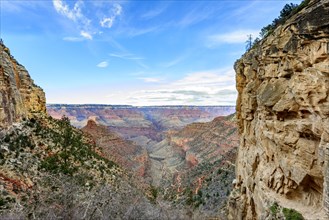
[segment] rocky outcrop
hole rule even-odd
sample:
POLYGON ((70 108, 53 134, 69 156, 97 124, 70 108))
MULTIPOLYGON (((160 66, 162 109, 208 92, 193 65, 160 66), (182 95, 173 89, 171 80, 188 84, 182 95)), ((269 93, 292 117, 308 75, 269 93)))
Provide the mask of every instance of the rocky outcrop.
POLYGON ((233 115, 225 117, 217 117, 213 121, 204 123, 193 123, 178 131, 171 131, 167 133, 167 138, 149 149, 150 165, 148 172, 152 178, 152 185, 164 187, 164 196, 174 202, 177 207, 187 207, 192 208, 196 219, 214 219, 226 219, 227 215, 224 208, 232 185, 231 184, 234 177, 234 163, 239 142, 238 131, 233 115))
POLYGON ((297 210, 307 219, 329 219, 329 173, 328 169, 329 149, 329 0, 313 0, 303 10, 293 16, 284 24, 275 29, 273 33, 250 50, 235 64, 237 87, 239 93, 237 101, 237 116, 241 137, 237 160, 235 189, 231 195, 231 199, 229 203, 231 219, 268 219, 270 215, 269 207, 276 203, 283 207, 297 210))
POLYGON ((205 123, 193 123, 178 131, 169 131, 166 138, 149 149, 149 154, 151 163, 150 170, 154 185, 166 185, 165 183, 172 180, 175 175, 178 175, 189 170, 197 165, 205 162, 209 163, 213 163, 222 157, 227 152, 237 147, 239 138, 238 139, 237 128, 231 117, 216 117, 213 121, 205 123))
POLYGON ((0 129, 8 126, 15 122, 19 122, 24 118, 30 117, 33 113, 41 112, 46 113, 45 95, 42 89, 34 84, 34 83, 26 69, 21 65, 11 56, 8 48, 1 42, 0 45, 0 129))
POLYGON ((84 131, 87 134, 91 136, 97 146, 102 149, 103 156, 115 162, 121 166, 129 171, 133 171, 136 176, 144 177, 147 163, 148 161, 148 155, 146 150, 139 146, 134 144, 130 141, 127 141, 123 139, 115 133, 110 131, 106 126, 96 124, 96 121, 89 120, 86 126, 80 130, 84 131))

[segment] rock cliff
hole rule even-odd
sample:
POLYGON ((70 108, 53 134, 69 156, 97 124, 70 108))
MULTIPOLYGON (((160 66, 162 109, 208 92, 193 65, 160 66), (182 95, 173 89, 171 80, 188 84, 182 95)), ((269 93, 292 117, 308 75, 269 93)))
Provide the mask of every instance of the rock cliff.
POLYGON ((231 219, 270 219, 272 214, 269 209, 274 204, 298 211, 307 219, 329 219, 329 213, 329 121, 329 0, 313 0, 303 9, 274 30, 274 32, 257 44, 235 63, 237 89, 239 94, 237 101, 237 118, 241 137, 237 160, 235 190, 231 194, 229 205, 231 219))
POLYGON ((154 185, 166 185, 165 182, 169 180, 171 182, 174 177, 182 173, 187 171, 196 166, 203 163, 213 163, 222 157, 226 153, 238 146, 238 139, 237 129, 234 122, 231 120, 231 116, 225 117, 216 117, 213 121, 204 123, 193 123, 177 131, 169 131, 165 139, 149 149, 149 153, 151 164, 150 170, 154 185))
POLYGON ((145 174, 146 167, 148 160, 148 156, 147 152, 143 147, 136 145, 130 141, 125 140, 115 133, 111 131, 105 126, 96 124, 96 122, 92 120, 89 120, 86 126, 80 129, 92 138, 97 146, 101 148, 104 156, 120 165, 122 167, 130 171, 133 171, 134 175, 143 177, 145 174))
POLYGON ((42 89, 34 84, 34 83, 26 69, 15 60, 10 54, 10 51, 1 41, 0 46, 0 114, 0 128, 3 128, 30 116, 34 113, 39 112, 46 113, 45 95, 42 89))

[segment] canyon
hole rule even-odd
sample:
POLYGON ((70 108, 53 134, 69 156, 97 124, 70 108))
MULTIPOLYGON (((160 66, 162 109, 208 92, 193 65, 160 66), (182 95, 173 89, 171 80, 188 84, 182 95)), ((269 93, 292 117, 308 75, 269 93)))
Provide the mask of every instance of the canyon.
MULTIPOLYGON (((70 120, 72 125, 79 127, 83 126, 88 119, 87 125, 81 129, 92 135, 95 141, 113 155, 119 151, 123 151, 114 157, 114 161, 125 160, 131 156, 136 157, 136 153, 131 153, 137 147, 143 156, 139 155, 140 159, 144 164, 140 164, 141 169, 139 172, 148 182, 158 187, 166 187, 176 183, 172 182, 178 176, 195 166, 206 161, 211 163, 219 159, 224 154, 238 146, 237 130, 232 116, 225 117, 224 115, 232 114, 235 110, 235 106, 149 106, 145 107, 123 106, 99 105, 65 105, 56 104, 52 105, 47 105, 47 110, 50 115, 55 118, 60 118, 66 115, 70 120), (119 140, 120 144, 117 147, 114 140, 119 140)), ((130 170, 129 162, 126 161, 120 164, 130 170)))
POLYGON ((108 127, 112 131, 116 132, 125 139, 134 139, 141 144, 139 140, 143 141, 145 139, 156 141, 161 141, 164 137, 164 132, 171 129, 179 129, 194 122, 209 122, 217 116, 224 116, 232 114, 235 112, 235 106, 139 106, 141 107, 131 106, 105 105, 90 105, 48 104, 47 109, 48 114, 55 118, 59 119, 64 115, 68 117, 73 125, 79 128, 84 127, 89 119, 93 120, 97 123, 108 127))
POLYGON ((136 218, 149 219, 198 219, 206 217, 226 216, 226 203, 234 176, 234 164, 238 142, 238 138, 234 115, 230 115, 234 110, 234 106, 156 106, 144 107, 97 105, 46 105, 45 95, 42 89, 35 85, 26 69, 15 60, 9 49, 1 42, 1 61, 0 65, 1 99, 0 160, 0 218, 35 218, 54 219, 58 218, 81 219, 90 219, 109 216, 126 219, 136 218))
POLYGON ((329 0, 306 0, 284 20, 272 29, 259 41, 254 43, 234 65, 238 95, 236 107, 230 106, 152 106, 84 105, 46 104, 45 95, 42 89, 34 83, 28 72, 11 54, 1 40, 0 50, 0 219, 102 219, 106 218, 127 219, 243 219, 251 220, 292 219, 329 220, 329 0))

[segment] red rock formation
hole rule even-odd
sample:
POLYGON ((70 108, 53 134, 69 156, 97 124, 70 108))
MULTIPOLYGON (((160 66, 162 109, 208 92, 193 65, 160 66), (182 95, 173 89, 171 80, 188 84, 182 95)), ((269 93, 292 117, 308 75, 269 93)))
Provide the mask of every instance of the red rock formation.
POLYGON ((148 160, 147 152, 143 148, 123 139, 115 133, 111 131, 105 126, 96 124, 96 122, 92 120, 89 120, 86 126, 81 130, 83 131, 91 136, 95 142, 97 146, 101 148, 104 156, 117 163, 128 170, 132 171, 139 176, 144 176, 145 174, 146 164, 148 160))
POLYGON ((172 179, 172 176, 178 173, 183 173, 199 164, 203 162, 212 163, 216 161, 225 154, 238 146, 239 140, 237 128, 234 121, 227 117, 218 117, 211 122, 203 123, 193 123, 178 131, 169 131, 165 140, 157 144, 151 149, 150 149, 151 169, 152 176, 155 184, 159 184, 164 179, 172 179))

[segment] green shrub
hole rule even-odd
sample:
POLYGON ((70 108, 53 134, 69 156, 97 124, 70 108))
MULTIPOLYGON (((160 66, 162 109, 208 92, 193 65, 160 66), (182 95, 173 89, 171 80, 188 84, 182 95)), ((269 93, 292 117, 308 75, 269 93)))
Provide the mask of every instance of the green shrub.
POLYGON ((300 5, 291 3, 290 4, 286 4, 280 12, 280 16, 272 21, 272 23, 262 28, 260 34, 261 38, 266 37, 273 33, 274 29, 280 25, 285 23, 287 19, 288 19, 292 16, 300 11, 304 8, 309 4, 310 0, 304 0, 300 5))
POLYGON ((283 211, 282 209, 285 219, 288 220, 304 220, 303 216, 298 212, 296 210, 292 209, 283 208, 283 211))
POLYGON ((59 167, 58 165, 59 161, 57 155, 53 155, 53 156, 48 157, 41 162, 41 168, 42 168, 48 171, 56 171, 59 167))
MULTIPOLYGON (((55 143, 55 147, 60 149, 57 153, 49 157, 45 158, 42 162, 40 167, 48 171, 55 173, 60 173, 72 175, 80 168, 78 167, 84 166, 84 162, 93 159, 100 160, 105 162, 105 166, 100 165, 98 168, 102 173, 106 172, 106 169, 115 166, 117 166, 114 162, 102 157, 95 152, 90 144, 84 142, 82 134, 77 131, 71 126, 68 117, 64 117, 60 120, 56 120, 55 122, 58 127, 54 130, 50 129, 46 130, 38 123, 36 123, 36 128, 39 132, 43 132, 42 136, 46 135, 50 137, 53 141, 55 143)), ((87 170, 90 167, 86 165, 87 170)))
POLYGON ((278 211, 278 207, 279 209, 277 202, 274 202, 272 206, 270 208, 271 213, 274 215, 276 215, 278 211))
POLYGON ((1 197, 0 198, 0 207, 5 205, 6 204, 5 200, 1 197))
POLYGON ((151 202, 155 203, 157 199, 158 195, 158 188, 152 185, 150 187, 151 196, 150 201, 151 199, 151 202))

